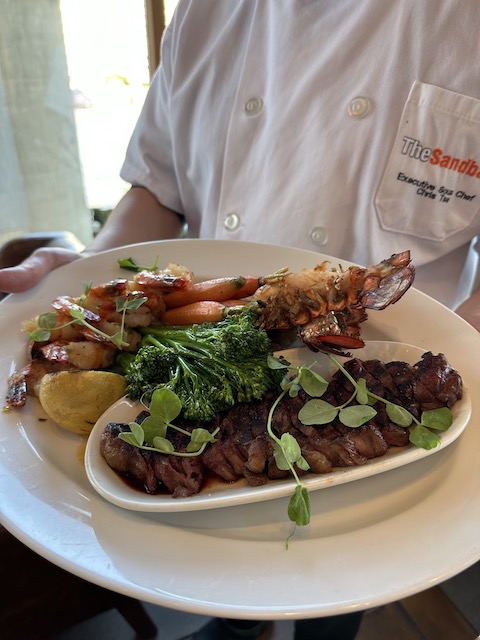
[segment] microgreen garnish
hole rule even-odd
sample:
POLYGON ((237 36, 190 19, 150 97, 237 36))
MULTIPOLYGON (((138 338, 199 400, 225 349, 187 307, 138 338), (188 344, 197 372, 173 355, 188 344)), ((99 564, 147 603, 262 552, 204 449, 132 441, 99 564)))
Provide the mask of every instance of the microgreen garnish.
POLYGON ((125 341, 125 322, 126 312, 129 310, 136 310, 144 304, 149 299, 146 297, 134 297, 126 299, 119 297, 115 299, 116 307, 116 311, 121 313, 121 321, 120 330, 112 336, 111 340, 118 348, 122 348, 124 346, 129 346, 129 343, 125 341))
POLYGON ((29 339, 36 342, 42 342, 50 339, 52 330, 59 330, 74 324, 85 326, 97 335, 110 342, 119 349, 130 346, 126 340, 125 323, 125 315, 128 310, 136 310, 148 299, 145 297, 133 297, 128 299, 116 298, 116 311, 121 313, 121 318, 120 329, 115 334, 111 335, 104 332, 87 319, 89 315, 88 310, 82 308, 79 304, 70 306, 65 312, 73 319, 57 327, 57 314, 50 312, 40 314, 37 318, 37 329, 33 330, 29 335, 29 339))
POLYGON ((118 437, 124 441, 140 449, 184 457, 190 457, 202 454, 208 444, 215 442, 215 436, 220 428, 216 428, 211 434, 206 428, 195 428, 190 432, 172 423, 180 414, 182 407, 180 399, 174 392, 165 388, 153 391, 149 409, 150 415, 145 418, 141 425, 135 422, 129 424, 130 431, 121 432, 118 437), (190 438, 184 452, 176 451, 171 441, 166 438, 168 427, 175 430, 190 438))
MULTIPOLYGON (((338 408, 338 417, 343 424, 353 428, 361 426, 376 415, 376 410, 371 407, 362 407, 357 412, 355 406, 349 407, 353 412, 348 414, 346 422, 345 418, 346 412, 345 406, 355 399, 361 405, 372 405, 379 401, 385 404, 388 417, 394 423, 405 428, 415 424, 414 428, 410 430, 409 439, 412 444, 428 450, 436 447, 440 442, 439 436, 431 430, 444 431, 450 427, 453 421, 453 416, 449 408, 443 407, 431 410, 423 411, 419 420, 405 408, 373 393, 367 389, 365 379, 360 378, 357 382, 333 356, 329 355, 330 359, 335 365, 349 380, 354 387, 354 391, 350 399, 345 404, 338 408), (373 416, 368 414, 373 411, 373 416)), ((299 412, 299 419, 303 421, 299 412)))
POLYGON ((154 271, 158 269, 158 264, 159 256, 157 256, 153 265, 149 267, 139 264, 137 260, 133 257, 126 258, 122 259, 118 259, 118 263, 120 267, 128 270, 136 272, 147 271, 154 271))
POLYGON ((84 287, 82 296, 79 298, 78 303, 81 306, 83 306, 86 298, 89 293, 91 289, 93 284, 92 281, 89 281, 84 283, 84 287))
POLYGON ((310 521, 310 501, 307 489, 302 485, 296 470, 295 465, 303 471, 308 471, 310 467, 302 455, 300 447, 294 436, 289 433, 283 433, 280 438, 273 432, 272 425, 273 416, 276 408, 284 396, 288 393, 291 397, 295 397, 302 387, 312 397, 322 396, 328 386, 328 382, 324 378, 307 366, 294 367, 282 356, 278 358, 270 356, 268 360, 269 366, 273 369, 287 369, 287 374, 281 383, 282 391, 271 406, 267 420, 267 432, 274 442, 274 453, 275 461, 279 469, 291 471, 296 483, 295 491, 289 502, 288 511, 288 516, 291 521, 300 526, 307 525, 310 521), (288 370, 296 369, 296 377, 288 378, 288 370))
POLYGON ((337 418, 347 427, 357 428, 365 424, 376 416, 377 412, 373 405, 380 401, 385 404, 388 417, 394 423, 405 428, 415 425, 410 431, 409 439, 412 444, 428 450, 438 446, 440 440, 438 435, 431 430, 444 431, 451 426, 453 419, 451 411, 446 407, 422 412, 419 420, 403 407, 377 395, 368 390, 365 378, 355 380, 350 374, 333 356, 329 355, 330 360, 347 378, 353 386, 353 392, 343 405, 336 406, 321 399, 329 383, 310 368, 315 365, 295 367, 282 357, 269 357, 269 366, 274 369, 284 368, 297 374, 292 378, 285 377, 281 383, 282 391, 273 404, 268 415, 267 430, 270 436, 275 441, 274 455, 277 466, 283 470, 290 470, 297 484, 288 506, 288 518, 297 525, 304 526, 310 522, 310 503, 307 489, 301 482, 295 468, 307 471, 310 467, 302 455, 300 445, 290 433, 284 433, 280 438, 273 432, 272 425, 273 415, 282 398, 288 393, 292 397, 296 396, 301 388, 312 397, 299 411, 298 418, 305 425, 319 425, 329 424, 337 418))

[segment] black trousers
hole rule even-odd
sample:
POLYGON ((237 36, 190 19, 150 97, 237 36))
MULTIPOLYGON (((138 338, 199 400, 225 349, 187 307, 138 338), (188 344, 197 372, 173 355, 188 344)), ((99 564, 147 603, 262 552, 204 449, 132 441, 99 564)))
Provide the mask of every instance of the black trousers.
MULTIPOLYGON (((362 620, 363 612, 340 615, 326 618, 313 618, 309 620, 295 620, 295 640, 354 640, 362 620)), ((187 639, 189 640, 252 640, 260 638, 268 626, 268 622, 251 620, 236 620, 221 618, 215 618, 187 639)))
POLYGON ((297 620, 295 624, 295 640, 354 640, 360 626, 363 616, 363 612, 356 612, 354 613, 328 617, 302 620, 297 620))
MULTIPOLYGON (((294 640, 354 640, 363 618, 363 612, 355 612, 355 613, 319 618, 300 620, 295 621, 295 629, 294 640)), ((229 640, 235 638, 258 638, 266 623, 228 619, 216 621, 219 636, 229 640)), ((200 636, 194 636, 192 640, 205 640, 200 636)))

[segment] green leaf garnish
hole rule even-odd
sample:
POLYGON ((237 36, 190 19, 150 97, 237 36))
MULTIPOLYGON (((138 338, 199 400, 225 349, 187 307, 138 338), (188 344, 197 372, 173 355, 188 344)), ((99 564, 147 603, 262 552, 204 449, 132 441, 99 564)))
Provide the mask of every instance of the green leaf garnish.
POLYGON ((356 395, 356 399, 358 403, 364 405, 368 404, 369 400, 369 394, 367 388, 365 379, 362 378, 357 381, 356 395))
POLYGON ((181 411, 182 407, 181 402, 177 395, 172 391, 166 388, 158 389, 153 393, 149 408, 152 417, 163 423, 168 424, 177 418, 181 411))
POLYGON ((44 329, 52 329, 56 327, 57 319, 57 315, 52 312, 46 312, 48 313, 43 313, 38 316, 37 321, 38 327, 44 329))
POLYGON ((436 447, 440 442, 439 436, 426 427, 420 424, 419 424, 409 433, 409 439, 411 443, 419 447, 424 449, 429 450, 436 447))
POLYGON ((369 406, 361 405, 354 405, 340 409, 339 416, 340 421, 346 426, 352 428, 358 428, 376 416, 377 412, 376 410, 369 406))
POLYGON ((400 406, 389 403, 386 406, 386 411, 389 418, 392 422, 400 426, 405 427, 409 427, 413 421, 413 417, 407 410, 400 406))
MULTIPOLYGON (((107 334, 96 326, 87 320, 87 311, 79 303, 67 310, 72 320, 57 327, 57 315, 52 312, 42 313, 37 318, 37 324, 38 328, 29 333, 29 339, 36 342, 41 342, 49 340, 53 329, 62 329, 73 324, 78 324, 86 327, 106 341, 111 343, 120 350, 130 345, 126 340, 125 323, 125 318, 127 311, 131 309, 136 310, 149 299, 146 297, 136 297, 125 299, 120 297, 115 299, 116 307, 116 311, 121 312, 121 321, 119 331, 112 335, 107 334)), ((84 297, 78 301, 83 303, 84 297)))
MULTIPOLYGON (((141 446, 141 443, 139 443, 133 432, 121 432, 118 437, 122 440, 131 445, 137 447, 141 446)), ((143 442, 143 437, 142 439, 142 444, 143 442)))
POLYGON ((190 441, 186 448, 187 452, 197 452, 201 450, 204 445, 215 442, 215 439, 212 433, 207 430, 203 428, 195 428, 192 432, 190 441))
POLYGON ((154 451, 165 454, 186 457, 202 454, 207 444, 215 442, 215 436, 218 432, 218 428, 212 433, 203 428, 195 428, 190 432, 175 425, 172 421, 178 417, 182 408, 181 401, 174 392, 166 388, 161 388, 153 392, 149 408, 150 414, 143 421, 141 425, 134 422, 129 424, 130 431, 121 432, 118 437, 122 440, 138 448, 150 451, 154 451), (184 452, 176 451, 172 442, 166 437, 168 428, 173 429, 185 435, 190 439, 184 452))
POLYGON ((298 417, 301 422, 306 425, 319 425, 328 424, 334 421, 340 409, 323 400, 318 398, 307 401, 298 413, 298 417))
POLYGON ((155 416, 151 415, 145 418, 142 423, 142 427, 144 432, 144 438, 140 445, 145 443, 151 446, 154 446, 154 441, 156 437, 164 438, 166 435, 168 424, 163 421, 155 416))
POLYGON ((291 364, 286 360, 284 356, 280 356, 276 357, 272 355, 268 355, 267 360, 269 368, 273 370, 280 369, 287 369, 287 370, 291 368, 291 364))
POLYGON ((309 525, 311 508, 309 495, 307 489, 301 485, 296 485, 294 494, 291 496, 288 507, 288 518, 298 526, 304 526, 309 525))
POLYGON ((170 454, 174 453, 175 450, 173 444, 166 438, 159 436, 155 436, 153 440, 153 448, 161 453, 170 454))
POLYGON ((159 256, 157 256, 153 265, 151 266, 143 266, 133 257, 126 258, 122 259, 118 259, 118 263, 120 267, 128 270, 136 272, 147 271, 153 271, 157 270, 158 266, 158 262, 159 256))
POLYGON ((314 398, 322 396, 328 387, 328 382, 316 372, 307 367, 301 367, 298 377, 298 383, 308 395, 314 398))
POLYGON ((135 444, 135 446, 143 445, 144 439, 144 431, 142 426, 135 422, 129 423, 130 433, 126 432, 122 432, 122 436, 127 434, 130 444, 135 444))
POLYGON ((451 425, 453 421, 453 416, 449 408, 443 407, 438 409, 423 411, 421 418, 421 424, 432 429, 443 431, 447 430, 451 425))
POLYGON ((272 426, 273 414, 281 399, 288 393, 292 396, 297 395, 301 388, 313 398, 305 403, 298 413, 299 420, 306 425, 323 425, 332 423, 337 417, 342 424, 350 428, 358 428, 374 418, 377 412, 373 405, 379 402, 384 403, 388 417, 394 423, 404 428, 416 425, 409 433, 410 443, 425 449, 437 447, 441 439, 431 429, 446 430, 452 423, 453 417, 448 407, 423 412, 420 422, 405 408, 375 394, 368 390, 366 381, 363 377, 356 381, 349 373, 333 356, 329 355, 330 359, 352 384, 353 392, 349 399, 339 407, 320 399, 329 384, 321 376, 306 366, 296 367, 287 362, 283 356, 276 358, 272 355, 268 361, 271 369, 284 369, 295 372, 294 377, 285 376, 281 384, 282 391, 271 407, 267 422, 267 430, 274 443, 274 453, 275 461, 279 469, 291 471, 296 483, 295 491, 290 500, 288 510, 289 518, 297 525, 302 526, 310 522, 310 503, 307 489, 300 481, 294 465, 300 470, 308 470, 308 464, 301 454, 300 447, 291 434, 283 434, 280 439, 273 433, 272 426), (351 404, 354 400, 359 404, 351 404))
POLYGON ((29 335, 29 339, 36 342, 41 342, 48 341, 52 333, 48 330, 39 329, 32 331, 29 335))

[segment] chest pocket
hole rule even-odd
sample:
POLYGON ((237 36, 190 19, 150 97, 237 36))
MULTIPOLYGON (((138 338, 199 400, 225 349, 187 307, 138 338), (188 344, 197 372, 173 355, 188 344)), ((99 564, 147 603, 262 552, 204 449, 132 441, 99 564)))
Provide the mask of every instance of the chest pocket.
POLYGON ((464 242, 479 231, 468 228, 478 219, 477 215, 480 209, 480 100, 416 81, 411 90, 403 112, 392 151, 375 200, 376 211, 382 228, 440 242, 459 234, 459 238, 464 242))

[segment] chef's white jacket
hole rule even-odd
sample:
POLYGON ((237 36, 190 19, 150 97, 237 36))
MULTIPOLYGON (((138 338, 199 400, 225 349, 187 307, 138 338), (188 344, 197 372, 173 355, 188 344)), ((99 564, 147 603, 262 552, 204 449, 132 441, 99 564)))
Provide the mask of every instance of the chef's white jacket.
POLYGON ((128 150, 121 177, 133 184, 145 186, 166 206, 185 215, 191 237, 243 240, 298 246, 362 265, 375 263, 397 252, 410 248, 417 273, 414 285, 453 308, 469 294, 475 277, 476 257, 472 240, 480 231, 480 39, 478 33, 480 10, 478 0, 285 0, 182 0, 163 40, 160 65, 128 150))

